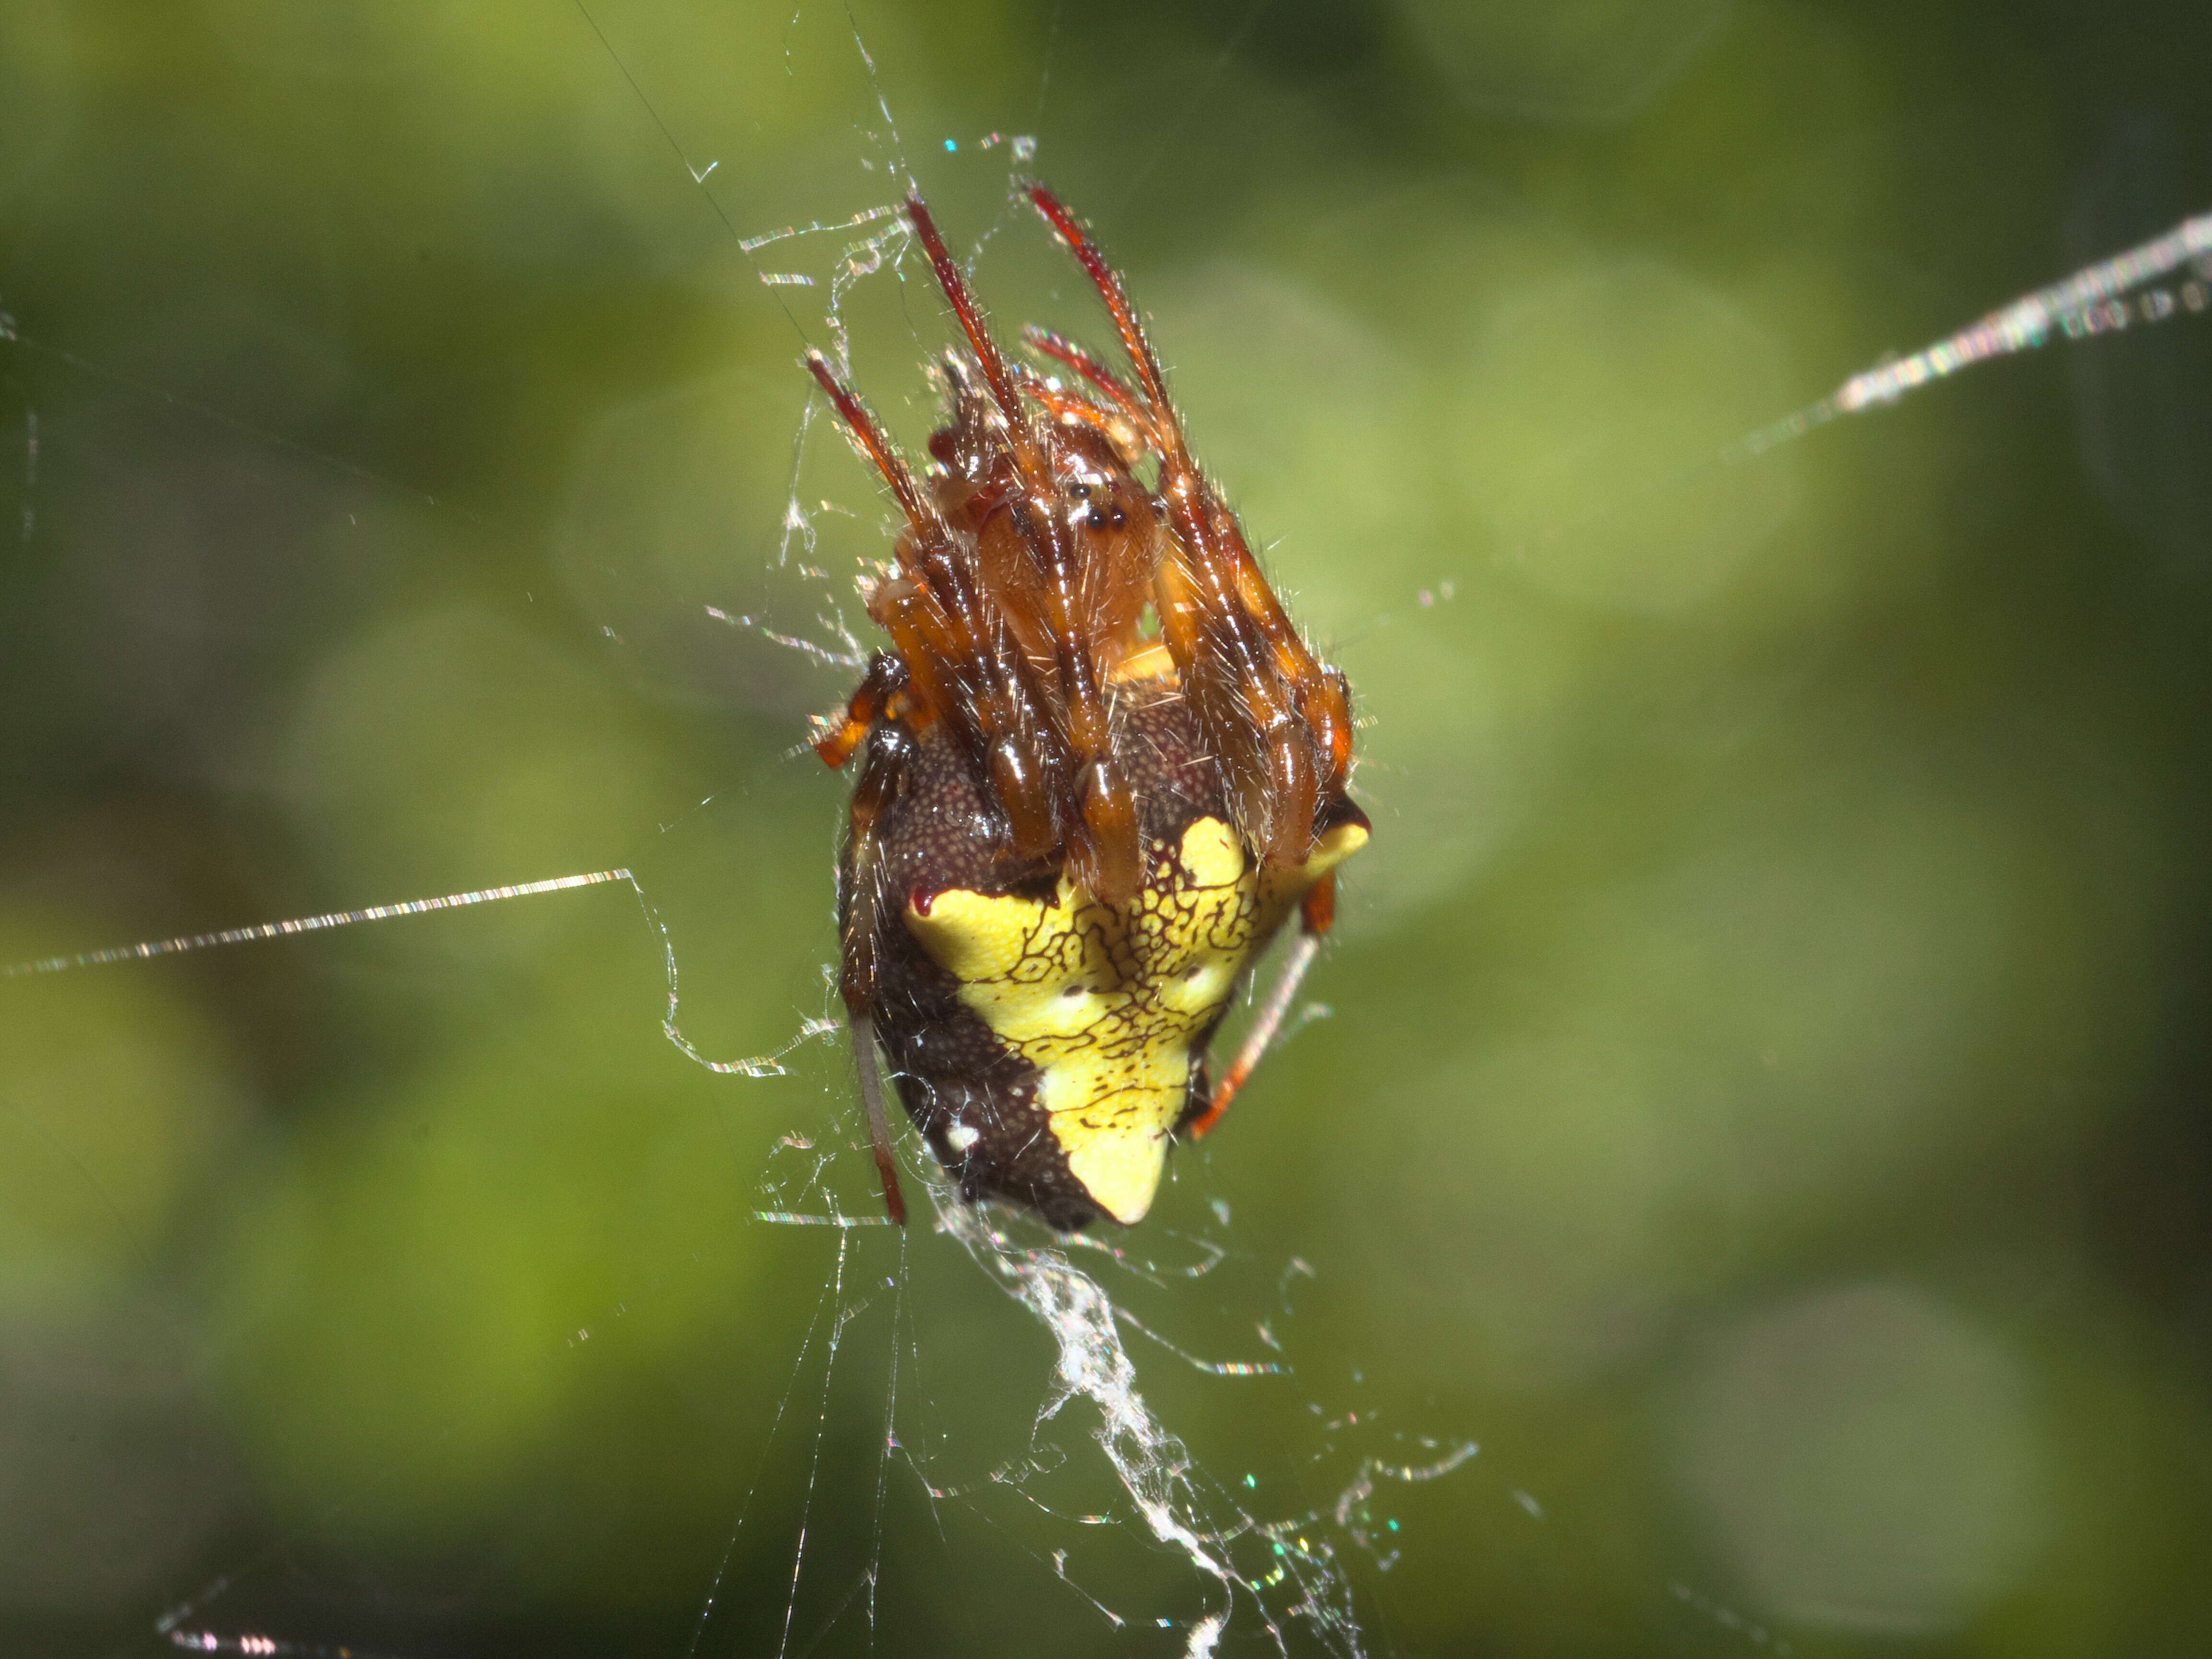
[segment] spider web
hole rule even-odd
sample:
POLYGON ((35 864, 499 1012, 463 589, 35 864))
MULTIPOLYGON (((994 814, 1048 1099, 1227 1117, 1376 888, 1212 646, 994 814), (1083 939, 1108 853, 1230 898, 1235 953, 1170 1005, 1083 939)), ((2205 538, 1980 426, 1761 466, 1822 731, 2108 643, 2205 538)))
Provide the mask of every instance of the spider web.
MULTIPOLYGON (((1222 1380, 1289 1376, 1283 1361, 1207 1361, 1161 1336, 1071 1257, 1089 1249, 1109 1257, 1116 1271, 1156 1288, 1212 1274, 1230 1252, 1207 1236, 1190 1241, 1205 1251, 1196 1265, 1164 1271, 1118 1249, 1054 1238, 1018 1218, 991 1217, 961 1206, 938 1180, 928 1180, 937 1232, 955 1242, 1053 1337, 1052 1382, 1018 1454, 995 1464, 982 1482, 941 1485, 929 1460, 900 1440, 898 1372, 922 1370, 921 1346, 895 1331, 874 1503, 876 1553, 862 1577, 872 1631, 892 1450, 901 1452, 937 1511, 994 1490, 1015 1492, 1047 1517, 1060 1512, 1042 1496, 1072 1461, 1066 1446, 1047 1437, 1072 1407, 1097 1412, 1097 1425, 1088 1432, 1121 1490, 1115 1509, 1079 1517, 1080 1524, 1128 1526, 1180 1557, 1213 1589, 1198 1614, 1145 1620, 1194 1654, 1211 1653, 1242 1615, 1281 1650, 1313 1639, 1332 1652, 1365 1650, 1352 1584, 1337 1552, 1355 1547, 1386 1571, 1398 1553, 1374 1535, 1396 1521, 1377 1519, 1370 1504, 1381 1483, 1419 1484, 1449 1473, 1477 1453, 1473 1443, 1401 1442, 1395 1461, 1363 1456, 1333 1504, 1286 1518, 1256 1515, 1212 1475, 1144 1400, 1124 1328, 1200 1373, 1222 1380)), ((864 208, 845 218, 742 236, 738 244, 763 285, 820 300, 818 337, 848 377, 857 373, 847 302, 872 278, 902 283, 920 260, 896 201, 864 208)), ((825 517, 866 524, 871 514, 807 495, 809 445, 821 409, 811 398, 800 417, 775 566, 824 586, 812 637, 779 629, 771 619, 706 606, 708 615, 848 676, 864 665, 866 651, 837 599, 841 582, 823 568, 821 529, 825 517)), ((830 1176, 836 1158, 812 1142, 785 1138, 805 1173, 766 1183, 776 1206, 755 1212, 764 1224, 831 1228, 836 1238, 821 1360, 823 1398, 829 1396, 848 1313, 828 1308, 842 1296, 854 1228, 878 1225, 881 1217, 841 1209, 830 1176)), ((1018 179, 1037 158, 1034 135, 993 131, 965 146, 986 167, 1003 149, 1000 210, 969 251, 970 269, 1008 220, 1021 221, 1018 179)), ((895 189, 915 180, 875 63, 857 33, 852 46, 866 69, 881 128, 872 135, 895 189)), ((806 1519, 803 1515, 778 1652, 788 1647, 806 1583, 806 1519)), ((1077 1585, 1066 1547, 1049 1552, 1053 1572, 1117 1632, 1132 1619, 1077 1585)), ((805 1485, 811 1511, 821 1455, 819 1421, 805 1485)), ((854 1125, 840 1124, 845 1153, 853 1151, 854 1125)), ((850 1594, 828 1616, 831 1626, 852 1607, 850 1594)), ((1216 1204, 1213 1225, 1228 1228, 1228 1206, 1216 1204)), ((713 1625, 710 1597, 695 1644, 713 1625)), ((938 140, 947 155, 960 154, 961 140, 938 140)), ((1282 1344, 1262 1327, 1261 1338, 1278 1352, 1282 1344)), ((1328 1425, 1341 1434, 1357 1413, 1328 1425)))
MULTIPOLYGON (((720 1227, 750 1224, 774 1241, 744 1254, 810 1288, 803 1318, 780 1322, 726 1373, 667 1334, 703 1310, 649 1250, 532 1311, 548 1372, 592 1384, 605 1353, 675 1353, 680 1394, 720 1393, 732 1446, 678 1528, 696 1547, 671 1572, 685 1613, 656 1650, 812 1652, 902 1642, 918 1608, 935 1630, 960 1627, 930 1580, 981 1580, 1030 1621, 1021 1643, 1202 1653, 1229 1644, 1389 1651, 1372 1590, 1402 1548, 1449 1556, 1472 1547, 1410 1518, 1422 1489, 1476 1455, 1451 1410, 1407 1430, 1358 1404, 1367 1371, 1414 1369, 1406 1355, 1343 1356, 1303 1340, 1304 1293, 1394 1296, 1372 1253, 1307 1266, 1283 1217, 1236 1226, 1210 1167, 1189 1159, 1146 1232, 1109 1251, 936 1200, 934 1228, 898 1239, 877 1223, 840 1057, 822 1042, 833 1000, 814 976, 823 930, 786 925, 806 969, 763 1022, 715 1018, 715 1007, 762 899, 720 893, 702 872, 727 830, 781 817, 824 865, 837 785, 773 768, 699 803, 695 779, 645 803, 664 843, 637 878, 669 929, 658 936, 615 902, 599 997, 637 1025, 665 963, 684 969, 686 1054, 757 1082, 764 1104, 738 1131, 736 1207, 694 1204, 694 1226, 657 1244, 671 1262, 720 1227), (1210 1450, 1235 1416, 1268 1425, 1281 1467, 1247 1470, 1210 1450)), ((794 374, 787 388, 692 384, 646 396, 582 446, 602 479, 694 427, 721 453, 772 454, 748 527, 701 556, 758 567, 757 591, 741 594, 617 544, 641 526, 635 497, 572 495, 556 550, 577 605, 647 684, 676 698, 720 693, 787 720, 834 697, 862 647, 848 574, 882 549, 882 507, 794 374), (717 411, 765 399, 771 412, 731 445, 717 411)), ((902 59, 863 18, 802 6, 779 34, 793 75, 834 61, 852 72, 841 179, 802 179, 786 212, 732 215, 726 238, 781 324, 838 355, 912 447, 927 417, 915 363, 943 332, 895 214, 907 161, 927 157, 924 183, 986 269, 985 296, 1003 325, 1034 316, 1097 337, 1005 187, 1012 172, 1058 166, 1048 126, 1021 120, 1070 86, 1065 61, 1024 65, 999 126, 937 118, 899 94, 902 59)), ((408 1512, 408 1476, 357 1480, 341 1498, 298 1504, 262 1544, 215 1547, 218 1565, 125 1634, 122 1644, 261 1653, 429 1652, 475 1632, 528 1628, 528 1607, 623 1521, 562 1507, 559 1474, 535 1471, 547 1513, 495 1539, 486 1528, 420 1577, 362 1537, 364 1513, 408 1512)), ((1863 388, 1761 428, 1801 388, 1777 374, 1767 401, 1735 398, 1569 523, 1547 523, 1505 484, 1490 524, 1503 557, 1554 556, 1532 580, 1567 599, 1665 612, 1690 606, 1750 559, 1787 514, 1790 470, 1750 456, 1830 417, 1863 388), (1688 501, 1736 564, 1623 570, 1591 549, 1688 501), (1698 464, 1734 438, 1744 453, 1698 464)), ((1458 735, 1423 728, 1413 751, 1450 743, 1445 770, 1509 780, 1470 830, 1467 800, 1425 799, 1390 727, 1411 699, 1376 664, 1382 748, 1370 775, 1401 848, 1360 900, 1378 925, 1415 913, 1483 859, 1540 790, 1534 763, 1486 744, 1482 707, 1458 735)), ((1164 295, 1182 316, 1254 314, 1320 354, 1348 465, 1389 462, 1356 447, 1397 361, 1316 319, 1309 296, 1242 270, 1164 295)), ((1387 613, 1298 562, 1296 542, 1280 556, 1313 589, 1302 612, 1356 651, 1433 655, 1470 586, 1469 562, 1419 550, 1387 613)), ((576 57, 681 158, 686 190, 710 197, 736 164, 692 135, 720 130, 662 96, 668 61, 597 7, 576 57)), ((1526 334, 1613 316, 1701 326, 1706 349, 1765 348, 1669 270, 1632 268, 1516 313, 1526 334)), ((2187 321, 2192 250, 2178 264, 2045 313, 2050 338, 2187 321)), ((368 995, 379 974, 501 975, 561 924, 516 919, 453 962, 356 961, 368 995)), ((25 398, 21 533, 32 544, 71 417, 41 396, 25 398)), ((1227 27, 1170 111, 1188 112, 1266 46, 1267 8, 1227 27)), ((1717 1651, 1777 1639, 1697 1584, 1660 1585, 1717 1651)), ((1154 181, 1188 162, 1176 118, 1122 176, 1154 181)), ((354 507, 388 527, 401 492, 362 463, 354 507)), ((1484 1488, 1532 1529, 1548 1509, 1520 1473, 1484 1488)), ((1500 329, 1483 362, 1515 386, 1514 329, 1500 329)), ((2074 247, 2086 267, 2158 225, 2074 247)), ((453 994, 465 1024, 499 1019, 498 1001, 453 994)), ((1199 395, 1224 407, 1200 348, 1188 366, 1199 395)), ((1613 70, 1596 106, 1647 97, 1613 70)), ((204 1537, 222 1500, 175 1510, 204 1537)), ((426 501, 432 523, 478 523, 471 509, 426 501)), ((718 1284, 738 1306, 751 1279, 735 1267, 718 1284)), ((421 1461, 465 1447, 450 1424, 421 1461)), ((299 1216, 278 1212, 248 1225, 298 1229, 299 1216)), ((281 890, 250 914, 290 914, 281 890)), ((1944 345, 1899 361, 1940 367, 1944 345)))
MULTIPOLYGON (((872 1645, 879 1581, 905 1539, 884 1521, 895 1480, 922 1494, 942 1538, 944 1514, 1016 1493, 1025 1512, 994 1521, 1045 1579, 1110 1630, 1168 1632, 1180 1650, 1205 1654, 1247 1624, 1282 1650, 1315 1640, 1331 1652, 1364 1651, 1359 1615, 1340 1550, 1357 1547, 1382 1569, 1396 1558, 1374 1508, 1378 1486, 1430 1481, 1475 1455, 1473 1444, 1384 1436, 1387 1455, 1352 1455, 1348 1480, 1322 1504, 1277 1515, 1217 1480, 1146 1401, 1125 1331, 1156 1356, 1224 1388, 1284 1387, 1292 1368, 1283 1358, 1210 1361, 1180 1346, 1102 1283, 1103 1274, 1162 1291, 1215 1274, 1232 1249, 1206 1237, 1185 1239, 1196 1265, 1160 1268, 1124 1250, 1052 1239, 1018 1220, 985 1220, 933 1185, 938 1249, 954 1248, 1051 1336, 1053 1354, 1034 1376, 1030 1425, 978 1480, 962 1482, 944 1472, 970 1462, 971 1426, 916 1437, 907 1416, 947 1417, 916 1380, 933 1340, 922 1336, 902 1239, 897 1267, 878 1282, 860 1271, 878 1218, 842 1209, 854 1127, 839 1117, 823 1142, 793 1129, 781 1137, 752 1218, 758 1224, 827 1229, 834 1251, 769 1427, 767 1458, 795 1449, 797 1468, 756 1475, 687 1643, 692 1652, 750 1645, 759 1631, 732 1636, 726 1607, 732 1559, 764 1529, 753 1511, 796 1493, 787 1589, 772 1632, 775 1651, 811 1650, 861 1612, 872 1645), (1089 1493, 1103 1507, 1072 1516, 1079 1529, 1125 1530, 1182 1559, 1202 1587, 1192 1612, 1139 1615, 1085 1590, 1083 1540, 1050 1550, 1006 1527, 1060 1518, 1060 1488, 1084 1493, 1086 1450, 1118 1489, 1089 1493), (848 1413, 854 1330, 878 1322, 884 1426, 864 1566, 841 1594, 822 1559, 848 1553, 823 1468, 848 1413), (1096 1274, 1076 1263, 1086 1249, 1104 1264, 1096 1274), (1097 1413, 1095 1429, 1071 1422, 1085 1411, 1097 1413)), ((184 1650, 273 1654, 362 1651, 367 1638, 321 1614, 286 1610, 283 1579, 317 1578, 311 1540, 349 1526, 342 1504, 173 1601, 146 1633, 184 1650)), ((850 367, 854 350, 847 302, 866 286, 896 289, 907 275, 908 238, 894 198, 830 220, 732 236, 756 277, 780 298, 821 305, 793 321, 850 367)), ((809 637, 769 617, 702 603, 703 614, 825 667, 849 673, 864 652, 843 612, 851 556, 833 559, 823 550, 823 520, 842 518, 872 532, 880 513, 865 494, 848 505, 805 495, 817 410, 808 403, 788 443, 793 468, 772 568, 813 585, 819 594, 809 637)), ((563 890, 614 878, 635 889, 659 933, 668 981, 668 1037, 708 1071, 757 1079, 792 1075, 784 1061, 800 1043, 836 1032, 827 1018, 809 1018, 791 1042, 753 1060, 719 1060, 694 1045, 678 1025, 679 951, 636 875, 619 869, 27 963, 27 972, 49 973, 563 890)), ((865 68, 878 125, 861 137, 869 167, 896 192, 911 178, 890 107, 863 40, 848 20, 844 44, 865 68)), ((969 142, 1005 199, 981 244, 1016 216, 1008 178, 1036 159, 1034 136, 990 132, 969 142)), ((562 1340, 569 1350, 615 1338, 642 1296, 632 1291, 562 1340)), ((682 147, 592 13, 579 10, 648 116, 681 155, 682 147)), ((27 410, 22 535, 35 534, 40 416, 27 410)), ((1279 1291, 1249 1340, 1279 1357, 1291 1304, 1279 1291)), ((600 605, 606 638, 623 646, 633 628, 617 595, 600 605)), ((1312 1431, 1364 1444, 1355 1411, 1312 1431)), ((693 184, 710 189, 720 162, 683 156, 693 184)), ((817 1073, 812 1085, 834 1103, 845 1091, 817 1073)), ((1228 1208, 1215 1203, 1208 1231, 1228 1231, 1228 1208)), ((374 491, 386 488, 374 471, 354 470, 374 491)), ((623 585, 632 571, 588 571, 623 585)), ((932 137, 949 155, 962 141, 932 137)))

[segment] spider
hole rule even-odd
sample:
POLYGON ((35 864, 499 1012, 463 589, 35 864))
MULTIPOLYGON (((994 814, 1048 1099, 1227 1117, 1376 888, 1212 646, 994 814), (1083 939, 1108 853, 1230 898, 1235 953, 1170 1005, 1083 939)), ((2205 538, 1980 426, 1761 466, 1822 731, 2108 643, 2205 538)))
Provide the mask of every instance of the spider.
POLYGON ((817 350, 805 361, 904 517, 889 562, 861 583, 869 614, 890 637, 842 711, 818 722, 815 749, 832 769, 859 760, 838 873, 841 986, 885 1205, 895 1222, 906 1218, 884 1102, 880 1043, 903 1106, 966 1200, 1008 1200, 1062 1231, 1142 1219, 1157 1192, 1171 1139, 1211 1130, 1259 1057, 1334 917, 1334 866, 1368 839, 1369 821, 1348 797, 1353 728, 1345 677, 1321 662, 1284 615, 1228 506, 1193 460, 1156 356, 1121 280, 1079 222, 1042 185, 1022 187, 1095 284, 1119 336, 1133 379, 1050 331, 1026 330, 1026 343, 1073 381, 1008 360, 918 192, 904 210, 966 340, 935 364, 947 418, 927 443, 933 465, 919 479, 861 401, 817 350), (1207 1047, 1241 979, 1294 908, 1303 915, 1300 945, 1237 1060, 1217 1085, 1207 1070, 1207 1047))

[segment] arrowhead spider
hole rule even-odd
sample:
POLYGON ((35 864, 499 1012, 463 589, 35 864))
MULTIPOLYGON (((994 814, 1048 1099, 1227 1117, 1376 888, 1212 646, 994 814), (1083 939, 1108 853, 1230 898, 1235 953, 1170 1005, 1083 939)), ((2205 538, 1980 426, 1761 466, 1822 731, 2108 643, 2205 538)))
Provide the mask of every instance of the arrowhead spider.
POLYGON ((820 352, 805 362, 904 515, 888 566, 864 586, 869 614, 890 637, 841 713, 823 721, 814 746, 832 768, 858 763, 838 881, 842 994, 887 1208, 905 1219, 884 1100, 879 1043, 904 1107, 968 1201, 992 1196, 1025 1206, 1059 1230, 1140 1219, 1152 1203, 1171 1139, 1211 1130, 1266 1046, 1334 916, 1334 866, 1365 842, 1370 824, 1346 793, 1354 758, 1347 686, 1294 629, 1254 558, 1236 517, 1194 461, 1136 308, 1083 227, 1042 185, 1024 190, 1097 287, 1118 333, 1132 379, 1059 336, 1031 328, 1026 343, 1072 380, 1008 360, 919 194, 904 209, 967 342, 938 362, 947 421, 928 441, 933 465, 919 478, 820 352), (1209 1076, 1206 1049, 1240 980, 1294 908, 1304 936, 1243 1051, 1218 1083, 1209 1076))

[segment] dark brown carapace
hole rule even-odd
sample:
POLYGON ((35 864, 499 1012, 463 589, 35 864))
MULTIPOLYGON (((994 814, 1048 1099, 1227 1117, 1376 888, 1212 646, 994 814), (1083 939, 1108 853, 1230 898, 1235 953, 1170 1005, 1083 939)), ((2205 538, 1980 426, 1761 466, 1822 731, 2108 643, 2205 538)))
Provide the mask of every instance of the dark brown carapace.
POLYGON ((1192 459, 1153 351, 1118 276, 1050 191, 1025 191, 1091 277, 1114 321, 1133 379, 1053 334, 1030 330, 1027 343, 1068 378, 1007 359, 919 195, 905 209, 967 341, 939 364, 949 418, 928 443, 934 465, 920 479, 819 352, 805 360, 904 515, 890 563, 865 587, 869 614, 892 641, 815 745, 832 768, 860 757, 840 881, 842 982, 888 1209, 904 1219, 877 1063, 881 1042, 905 1106, 967 1198, 1006 1197, 1067 1230, 1105 1214, 1132 1223, 1149 1206, 1173 1134, 1206 1133, 1257 1054, 1252 1043, 1219 1089, 1210 1085, 1204 1056, 1237 982, 1293 907, 1310 939, 1330 925, 1334 863, 1365 840, 1367 823, 1347 799, 1353 729, 1344 677, 1319 661, 1287 619, 1229 508, 1192 459))

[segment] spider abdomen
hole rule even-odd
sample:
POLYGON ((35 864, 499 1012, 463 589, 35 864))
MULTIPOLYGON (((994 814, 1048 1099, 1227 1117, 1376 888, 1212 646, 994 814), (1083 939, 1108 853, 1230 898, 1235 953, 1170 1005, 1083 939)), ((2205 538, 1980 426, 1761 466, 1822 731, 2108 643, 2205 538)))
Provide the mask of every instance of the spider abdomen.
POLYGON ((1187 702, 1157 687, 1128 701, 1121 716, 1145 854, 1142 879, 1131 898, 1113 904, 1093 898, 1060 870, 1018 858, 992 830, 989 809, 963 756, 935 732, 915 745, 901 793, 876 823, 874 1021, 906 1109, 969 1200, 990 1195, 1024 1203, 1063 1230, 1105 1216, 1133 1224, 1150 1208, 1175 1131, 1206 1109, 1206 1048, 1245 971, 1311 886, 1367 839, 1366 820, 1346 801, 1326 815, 1308 860, 1285 868, 1252 860, 1231 823, 1216 768, 1205 755, 1187 702))

